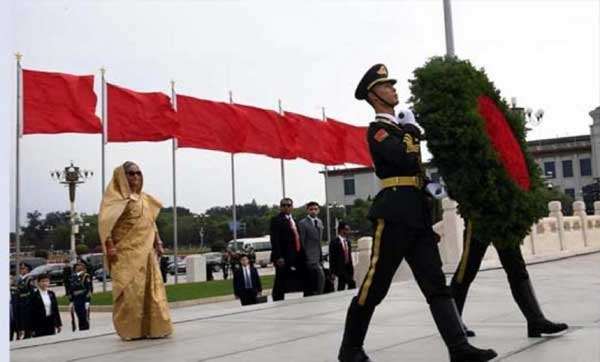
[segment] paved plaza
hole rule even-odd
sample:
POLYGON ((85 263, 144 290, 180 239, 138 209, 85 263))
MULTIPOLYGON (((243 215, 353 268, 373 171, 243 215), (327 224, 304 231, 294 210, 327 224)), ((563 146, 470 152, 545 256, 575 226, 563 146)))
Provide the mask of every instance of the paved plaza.
MULTIPOLYGON (((175 334, 168 339, 122 342, 112 328, 109 313, 95 313, 92 317, 92 330, 81 333, 67 332, 54 336, 11 343, 11 362, 50 362, 81 361, 98 362, 141 361, 152 362, 209 361, 213 362, 240 361, 331 362, 335 360, 342 333, 346 309, 354 292, 343 292, 303 299, 295 295, 287 301, 243 308, 232 302, 173 309, 172 316, 175 323, 175 334)), ((570 324, 571 329, 562 336, 542 339, 530 339, 526 337, 526 324, 511 296, 503 270, 482 271, 474 283, 466 306, 465 321, 479 335, 470 341, 477 346, 495 348, 500 355, 495 361, 520 362, 541 361, 600 362, 600 253, 529 266, 529 270, 542 306, 548 318, 570 324)), ((415 283, 411 281, 394 284, 385 300, 376 311, 366 343, 367 352, 376 362, 408 361, 431 362, 448 360, 445 348, 436 330, 428 309, 415 283)), ((65 316, 62 321, 68 329, 68 322, 65 316)))

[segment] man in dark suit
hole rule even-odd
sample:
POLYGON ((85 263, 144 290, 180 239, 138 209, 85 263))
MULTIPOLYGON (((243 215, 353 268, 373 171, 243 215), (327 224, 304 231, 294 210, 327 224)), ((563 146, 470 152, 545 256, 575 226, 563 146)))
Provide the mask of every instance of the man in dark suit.
POLYGON ((421 132, 417 126, 405 123, 395 115, 394 108, 398 103, 398 96, 394 86, 396 80, 388 78, 388 71, 384 64, 376 64, 367 71, 356 88, 355 97, 360 100, 365 100, 375 110, 375 120, 368 126, 367 139, 377 177, 381 179, 382 190, 374 198, 368 217, 374 224, 374 234, 370 266, 357 296, 353 298, 348 310, 343 339, 338 357, 341 362, 371 362, 363 348, 363 344, 375 307, 385 298, 395 273, 404 258, 412 269, 416 281, 425 297, 438 330, 448 349, 451 362, 465 361, 476 362, 487 361, 497 356, 496 351, 478 349, 469 344, 459 315, 447 285, 437 244, 438 239, 433 231, 427 197, 442 197, 441 186, 425 181, 420 149, 421 132))
POLYGON ((325 278, 322 265, 323 259, 321 243, 323 232, 323 222, 318 218, 319 210, 319 204, 314 201, 307 203, 306 208, 308 215, 298 222, 298 226, 302 247, 305 252, 306 260, 305 266, 306 270, 304 288, 304 296, 318 295, 323 293, 325 278))
POLYGON ((31 323, 34 337, 38 337, 60 333, 62 325, 56 297, 54 292, 48 289, 49 285, 49 276, 41 274, 37 279, 38 290, 36 290, 32 297, 31 308, 31 323))
POLYGON ((240 267, 234 271, 233 285, 236 298, 239 298, 242 306, 256 304, 258 296, 263 292, 259 275, 255 267, 249 263, 249 259, 247 255, 242 255, 240 258, 240 267))
POLYGON ((292 275, 300 276, 304 275, 305 254, 301 244, 300 238, 296 223, 291 214, 293 207, 293 201, 289 198, 283 198, 280 202, 280 213, 270 220, 270 240, 272 248, 271 255, 271 260, 275 267, 275 279, 272 294, 273 301, 278 301, 283 300, 287 288, 288 290, 292 275))
POLYGON ((348 238, 350 232, 350 228, 348 224, 344 222, 339 222, 337 230, 339 235, 334 239, 332 240, 329 246, 330 271, 338 278, 338 285, 337 290, 340 291, 345 290, 347 286, 349 290, 357 287, 354 278, 354 272, 351 248, 350 242, 348 238))

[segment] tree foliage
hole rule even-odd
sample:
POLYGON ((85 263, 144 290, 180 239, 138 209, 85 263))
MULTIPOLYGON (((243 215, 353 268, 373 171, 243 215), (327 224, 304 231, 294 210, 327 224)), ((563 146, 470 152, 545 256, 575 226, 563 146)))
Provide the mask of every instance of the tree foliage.
POLYGON ((524 117, 518 113, 510 110, 506 102, 482 69, 476 69, 469 62, 452 57, 434 57, 423 66, 414 71, 414 77, 411 81, 412 102, 417 120, 426 131, 427 145, 434 157, 433 162, 438 168, 448 188, 449 195, 459 203, 459 210, 462 216, 472 221, 473 231, 481 240, 494 242, 498 247, 518 245, 528 233, 532 224, 546 213, 543 194, 545 188, 539 174, 539 169, 526 149, 524 117), (529 190, 525 192, 510 176, 491 143, 484 120, 478 111, 478 99, 481 95, 491 99, 504 117, 523 154, 530 183, 529 190))

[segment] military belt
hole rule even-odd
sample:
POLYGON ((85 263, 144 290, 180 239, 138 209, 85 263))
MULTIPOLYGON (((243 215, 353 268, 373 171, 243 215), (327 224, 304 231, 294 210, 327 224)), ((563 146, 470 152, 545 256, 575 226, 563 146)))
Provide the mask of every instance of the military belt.
POLYGON ((395 177, 386 178, 381 180, 381 184, 383 188, 387 188, 399 186, 410 186, 415 187, 421 189, 423 186, 423 179, 418 176, 397 176, 395 177))
POLYGON ((78 296, 84 294, 88 293, 87 292, 87 290, 83 289, 85 290, 80 290, 74 291, 72 292, 73 296, 78 296))

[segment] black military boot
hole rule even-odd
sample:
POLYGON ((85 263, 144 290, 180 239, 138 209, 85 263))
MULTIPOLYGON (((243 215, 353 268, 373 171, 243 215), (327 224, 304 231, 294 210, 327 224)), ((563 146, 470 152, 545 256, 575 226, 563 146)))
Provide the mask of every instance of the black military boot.
POLYGON ((364 339, 365 339, 369 324, 375 308, 362 306, 358 305, 357 297, 354 297, 348 310, 343 338, 338 357, 339 362, 373 362, 366 354, 363 348, 364 339))
POLYGON ((528 324, 528 337, 532 338, 537 337, 541 337, 542 334, 554 334, 568 329, 568 325, 564 323, 555 323, 546 319, 541 309, 537 300, 530 280, 528 279, 515 282, 510 282, 511 291, 516 302, 526 319, 528 324))
POLYGON ((488 361, 496 357, 497 353, 491 349, 479 349, 469 344, 456 306, 452 298, 436 298, 430 302, 430 307, 432 315, 439 331, 449 351, 451 362, 483 362, 488 361))

